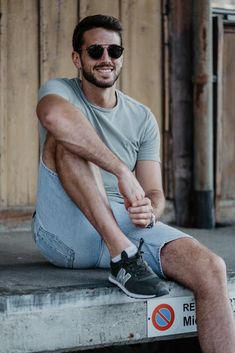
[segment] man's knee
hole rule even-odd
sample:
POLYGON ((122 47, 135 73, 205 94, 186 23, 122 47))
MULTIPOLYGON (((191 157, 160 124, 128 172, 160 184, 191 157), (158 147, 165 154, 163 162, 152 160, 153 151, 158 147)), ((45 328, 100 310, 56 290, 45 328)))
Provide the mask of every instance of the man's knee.
POLYGON ((93 163, 89 161, 70 151, 60 143, 57 143, 56 148, 56 156, 55 160, 56 164, 56 169, 62 181, 62 182, 66 179, 74 180, 78 181, 78 177, 84 182, 84 178, 91 183, 97 187, 102 194, 106 197, 106 193, 104 189, 103 183, 99 167, 98 167, 93 163))
POLYGON ((217 255, 212 252, 210 252, 208 258, 208 266, 206 269, 207 277, 208 275, 210 279, 211 277, 211 280, 218 281, 224 280, 226 277, 226 265, 224 261, 221 257, 217 255))
POLYGON ((226 267, 224 260, 220 257, 214 253, 209 250, 205 252, 206 260, 202 257, 198 259, 198 265, 200 272, 198 275, 194 290, 198 293, 208 295, 211 293, 213 296, 215 292, 220 291, 225 288, 227 284, 226 267))
POLYGON ((226 279, 226 267, 223 259, 218 256, 201 244, 200 243, 189 238, 183 238, 169 243, 163 248, 161 257, 164 273, 169 277, 189 287, 195 292, 198 290, 207 292, 209 287, 211 289, 225 283, 226 279))
POLYGON ((72 154, 60 143, 56 143, 56 159, 59 163, 62 160, 64 160, 70 157, 71 157, 72 154))
POLYGON ((57 143, 56 145, 55 156, 56 167, 57 171, 59 174, 65 170, 68 172, 68 171, 74 167, 74 163, 79 159, 79 157, 69 151, 61 143, 57 143))

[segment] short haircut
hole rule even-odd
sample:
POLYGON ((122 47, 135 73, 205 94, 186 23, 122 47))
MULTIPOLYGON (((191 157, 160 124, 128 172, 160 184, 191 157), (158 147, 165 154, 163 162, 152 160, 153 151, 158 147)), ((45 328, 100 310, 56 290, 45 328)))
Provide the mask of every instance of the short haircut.
POLYGON ((86 17, 79 22, 75 28, 73 34, 72 43, 74 51, 78 52, 81 48, 82 44, 84 43, 83 38, 83 34, 87 31, 94 28, 98 28, 98 27, 113 31, 118 33, 120 38, 120 42, 122 46, 122 32, 123 28, 121 22, 117 19, 115 17, 102 15, 98 14, 100 15, 95 15, 86 17))

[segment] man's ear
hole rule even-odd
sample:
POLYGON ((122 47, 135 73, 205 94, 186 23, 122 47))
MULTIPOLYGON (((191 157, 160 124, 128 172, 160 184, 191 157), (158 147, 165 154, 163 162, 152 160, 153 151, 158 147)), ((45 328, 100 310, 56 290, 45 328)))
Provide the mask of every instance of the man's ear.
POLYGON ((76 68, 79 70, 81 69, 81 62, 79 53, 78 53, 74 51, 72 53, 72 60, 76 68))

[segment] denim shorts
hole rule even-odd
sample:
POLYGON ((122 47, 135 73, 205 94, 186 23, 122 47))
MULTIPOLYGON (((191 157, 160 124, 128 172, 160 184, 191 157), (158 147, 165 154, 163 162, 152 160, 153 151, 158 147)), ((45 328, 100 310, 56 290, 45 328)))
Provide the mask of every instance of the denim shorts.
MULTIPOLYGON (((33 220, 33 236, 38 248, 44 257, 53 264, 60 267, 80 269, 87 268, 110 268, 110 256, 106 245, 100 235, 66 193, 63 188, 57 174, 49 170, 41 161, 39 171, 38 190, 36 210, 33 220)), ((129 217, 128 213, 123 204, 110 200, 110 205, 117 222, 123 233, 138 247, 140 239, 143 238, 144 242, 142 248, 145 260, 160 277, 165 277, 162 269, 160 256, 162 247, 169 242, 184 237, 191 237, 177 229, 167 225, 159 221, 153 228, 139 228, 132 223, 129 217)))

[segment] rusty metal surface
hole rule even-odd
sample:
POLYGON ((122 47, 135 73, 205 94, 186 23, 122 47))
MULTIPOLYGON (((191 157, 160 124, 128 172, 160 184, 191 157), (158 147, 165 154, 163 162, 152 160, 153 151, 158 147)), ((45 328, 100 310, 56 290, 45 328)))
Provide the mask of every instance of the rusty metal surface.
POLYGON ((213 190, 213 127, 212 104, 212 54, 211 52, 212 40, 211 15, 210 0, 198 0, 194 2, 194 71, 193 75, 194 93, 193 99, 194 111, 194 141, 195 145, 194 158, 194 184, 195 190, 202 191, 213 190))

